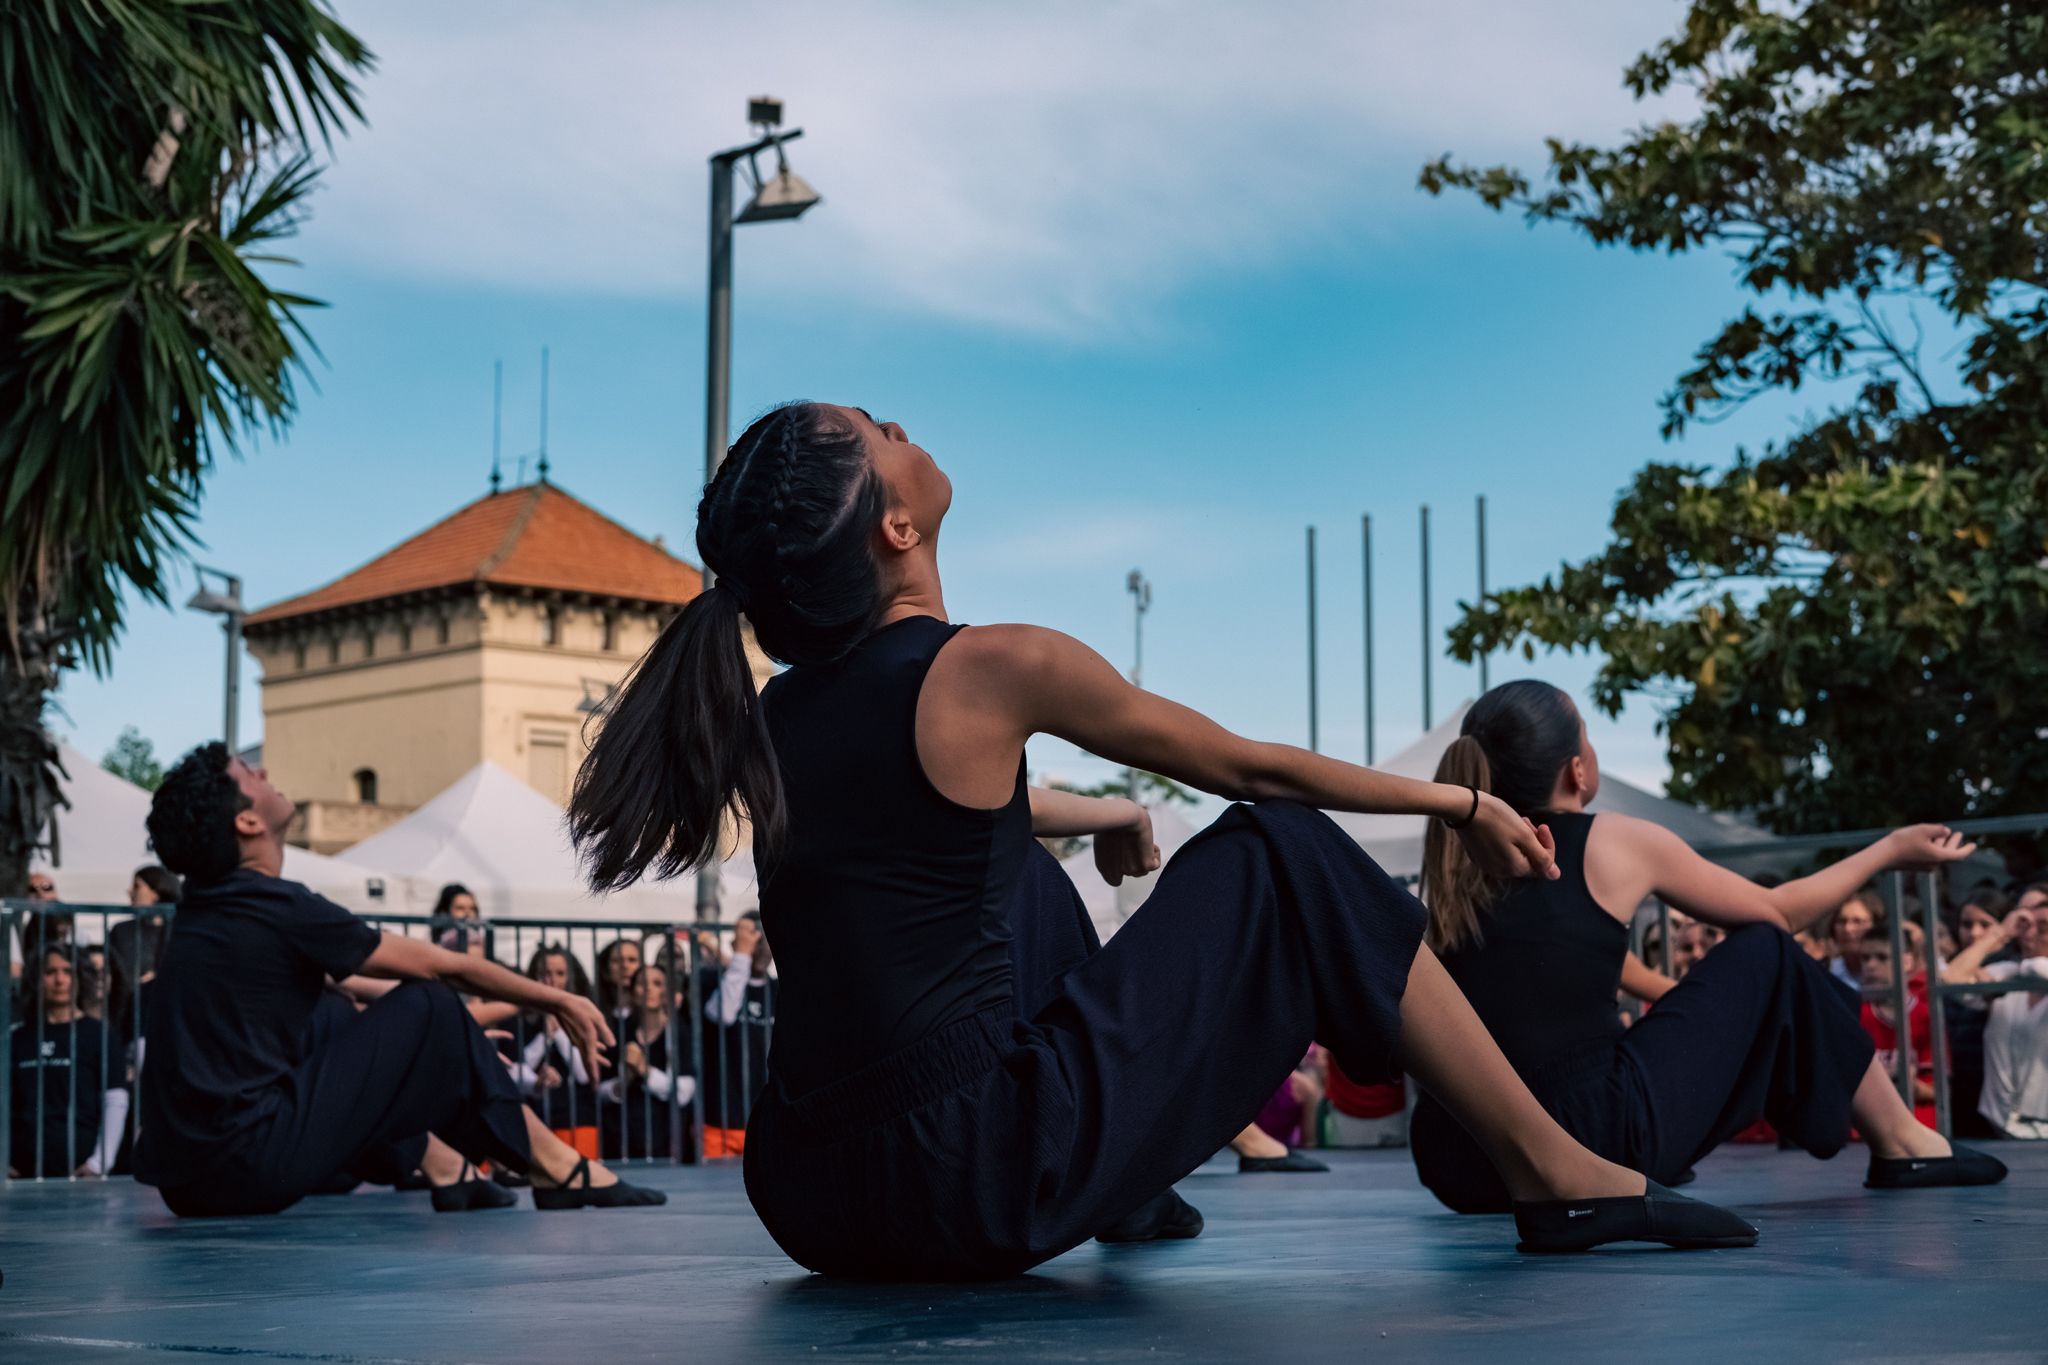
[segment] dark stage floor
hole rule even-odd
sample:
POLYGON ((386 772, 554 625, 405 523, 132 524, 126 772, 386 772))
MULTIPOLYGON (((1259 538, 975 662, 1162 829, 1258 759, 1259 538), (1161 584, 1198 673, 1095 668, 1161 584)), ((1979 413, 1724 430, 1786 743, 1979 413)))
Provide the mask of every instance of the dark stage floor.
POLYGON ((1710 1359, 1718 1361, 2048 1360, 2048 1147, 2000 1144, 2015 1176, 1989 1191, 1865 1193, 1859 1149, 1825 1165, 1795 1153, 1736 1148, 1703 1163, 1694 1193, 1730 1204, 1761 1224, 1765 1238, 1755 1250, 1680 1254, 1652 1247, 1557 1259, 1518 1256, 1507 1219, 1455 1219, 1417 1189, 1404 1153, 1335 1153, 1330 1176, 1241 1176, 1217 1162, 1180 1186, 1209 1219, 1197 1242, 1118 1248, 1086 1246, 1022 1279, 977 1287, 848 1285, 807 1276, 782 1257, 752 1216, 732 1165, 653 1172, 673 1200, 665 1209, 542 1215, 530 1210, 436 1217, 423 1196, 380 1193, 312 1200, 279 1217, 179 1225, 139 1186, 14 1186, 0 1196, 0 1361, 68 1361, 144 1352, 350 1362, 845 1359, 975 1356, 992 1360, 1710 1359))

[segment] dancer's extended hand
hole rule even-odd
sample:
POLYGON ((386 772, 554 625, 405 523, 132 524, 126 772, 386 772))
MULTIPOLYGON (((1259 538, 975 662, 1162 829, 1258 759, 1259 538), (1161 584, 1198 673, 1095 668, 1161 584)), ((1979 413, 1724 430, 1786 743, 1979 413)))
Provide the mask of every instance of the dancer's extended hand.
POLYGON ((1099 872, 1110 886, 1117 886, 1124 878, 1147 875, 1161 867, 1160 852, 1155 843, 1149 813, 1143 806, 1132 802, 1136 814, 1132 825, 1097 832, 1094 838, 1094 859, 1099 872))
POLYGON ((1554 839, 1547 825, 1538 827, 1491 793, 1480 792, 1472 820, 1456 831, 1468 855, 1487 873, 1497 876, 1558 878, 1554 839))
POLYGON ((596 1077, 604 1069, 605 1049, 613 1045, 614 1039, 604 1015, 593 1002, 582 996, 560 991, 559 997, 551 1006, 550 1013, 583 1056, 592 1076, 596 1077))
POLYGON ((1894 870, 1927 871, 1967 858, 1977 850, 1977 843, 1967 841, 1963 834, 1944 825, 1928 823, 1902 827, 1886 837, 1890 845, 1888 866, 1894 870))

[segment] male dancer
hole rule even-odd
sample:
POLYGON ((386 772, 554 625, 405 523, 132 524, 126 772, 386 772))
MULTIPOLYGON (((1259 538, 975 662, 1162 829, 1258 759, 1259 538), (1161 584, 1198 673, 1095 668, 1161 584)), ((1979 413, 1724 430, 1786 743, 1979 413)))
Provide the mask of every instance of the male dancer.
POLYGON ((344 1170, 422 1168, 440 1212, 502 1206, 513 1196, 474 1173, 471 1162, 487 1159, 531 1176, 537 1208, 664 1204, 665 1195, 627 1184, 558 1140, 525 1106, 492 1045, 449 986, 552 1015, 594 1066, 613 1037, 594 1002, 535 983, 489 961, 374 929, 341 907, 280 876, 291 801, 217 742, 192 750, 171 770, 154 796, 148 826, 156 854, 187 883, 154 989, 147 1022, 149 1082, 144 1088, 135 1172, 181 1217, 279 1212, 344 1170), (360 1012, 328 986, 358 976, 401 981, 360 1012))

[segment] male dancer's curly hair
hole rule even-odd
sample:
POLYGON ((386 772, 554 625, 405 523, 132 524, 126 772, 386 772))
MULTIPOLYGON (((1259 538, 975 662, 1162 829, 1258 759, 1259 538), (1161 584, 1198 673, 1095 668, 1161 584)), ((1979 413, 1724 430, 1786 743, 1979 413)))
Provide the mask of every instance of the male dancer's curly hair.
POLYGON ((229 769, 231 755, 223 742, 215 741, 190 750, 167 774, 153 796, 147 827, 153 849, 165 867, 196 884, 213 883, 234 870, 240 863, 240 848, 233 817, 252 804, 229 769))

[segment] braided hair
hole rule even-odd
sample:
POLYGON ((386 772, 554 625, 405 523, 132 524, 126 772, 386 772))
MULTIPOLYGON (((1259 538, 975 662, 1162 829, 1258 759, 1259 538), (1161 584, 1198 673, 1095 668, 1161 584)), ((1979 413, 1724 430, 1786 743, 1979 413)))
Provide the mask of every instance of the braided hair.
POLYGON ((697 550, 717 581, 671 620, 596 718, 602 726, 580 768, 569 808, 569 828, 594 890, 621 890, 645 876, 668 878, 715 859, 727 819, 746 818, 753 826, 756 856, 764 873, 772 867, 787 832, 782 782, 745 652, 742 613, 770 658, 795 666, 826 664, 842 656, 872 630, 886 604, 871 538, 886 509, 886 491, 857 428, 817 403, 792 403, 770 410, 742 434, 702 495, 697 518, 697 550))

